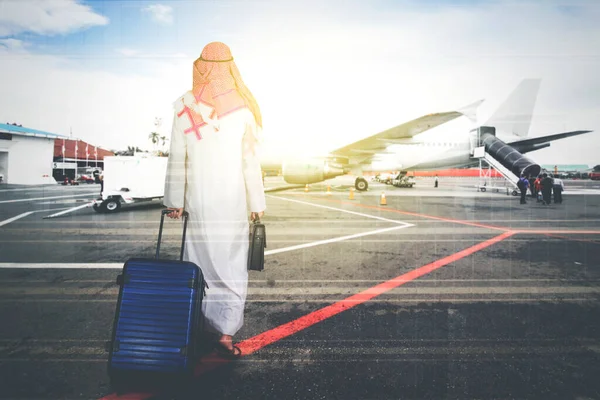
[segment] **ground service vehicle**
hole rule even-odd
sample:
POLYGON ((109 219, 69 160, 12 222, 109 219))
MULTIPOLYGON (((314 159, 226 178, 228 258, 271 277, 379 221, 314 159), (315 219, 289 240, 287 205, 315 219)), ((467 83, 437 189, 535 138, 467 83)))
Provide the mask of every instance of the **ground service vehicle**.
POLYGON ((101 200, 97 200, 93 207, 96 212, 116 212, 124 205, 140 204, 160 200, 164 197, 164 190, 168 157, 159 157, 147 155, 138 155, 134 156, 113 156, 104 158, 103 188, 101 200))
POLYGON ((405 187, 412 188, 416 183, 416 182, 413 177, 404 176, 397 179, 393 179, 391 183, 393 186, 400 187, 405 187))

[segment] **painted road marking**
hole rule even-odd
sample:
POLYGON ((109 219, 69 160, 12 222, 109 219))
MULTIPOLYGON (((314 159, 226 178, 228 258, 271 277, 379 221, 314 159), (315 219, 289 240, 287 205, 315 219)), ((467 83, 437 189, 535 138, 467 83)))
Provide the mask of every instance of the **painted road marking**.
POLYGON ((33 211, 29 211, 31 212, 26 212, 9 219, 0 222, 0 227, 8 224, 22 218, 32 214, 35 212, 33 211))
MULTIPOLYGON (((353 239, 365 236, 374 235, 405 228, 411 227, 416 225, 397 220, 388 219, 380 217, 327 206, 277 197, 275 196, 268 196, 290 201, 302 203, 308 205, 357 215, 373 219, 377 219, 396 224, 396 226, 345 236, 329 239, 322 240, 266 251, 265 256, 312 247, 353 239)), ((9 269, 9 268, 28 269, 75 269, 80 268, 119 269, 124 265, 120 263, 97 263, 99 264, 88 263, 0 263, 0 268, 9 269)))
POLYGON ((27 191, 46 191, 64 189, 61 187, 49 186, 47 187, 30 188, 26 188, 6 189, 0 190, 0 193, 6 192, 27 191))
MULTIPOLYGON (((375 286, 366 291, 361 292, 296 319, 236 344, 241 349, 243 357, 249 355, 273 343, 283 339, 356 306, 372 300, 378 296, 436 270, 479 251, 512 236, 514 232, 508 231, 490 239, 416 269, 375 286)), ((213 353, 201 359, 197 365, 194 375, 198 376, 215 369, 230 362, 230 360, 225 359, 213 353)), ((129 400, 141 400, 150 398, 154 395, 150 393, 129 393, 125 396, 129 400)), ((99 399, 102 400, 115 400, 124 398, 114 393, 99 399)))
MULTIPOLYGON (((396 296, 425 295, 505 295, 509 294, 518 295, 540 295, 549 294, 556 295, 579 294, 600 294, 600 287, 580 286, 503 286, 465 287, 438 287, 425 286, 421 287, 394 287, 385 293, 396 296)), ((284 295, 301 297, 305 296, 336 295, 352 295, 359 291, 365 294, 380 294, 376 288, 362 287, 318 286, 314 287, 283 287, 279 288, 259 287, 248 287, 248 296, 277 296, 284 295)), ((22 295, 29 296, 82 296, 87 295, 110 296, 117 296, 119 291, 118 287, 103 289, 99 294, 99 287, 82 288, 72 287, 33 287, 29 286, 23 287, 14 286, 2 288, 2 296, 22 295)), ((208 297, 202 301, 209 302, 212 300, 208 297)), ((430 301, 428 297, 425 301, 430 301)))
POLYGON ((49 215, 44 217, 44 219, 54 218, 64 214, 72 212, 83 208, 87 208, 91 207, 96 203, 92 202, 86 202, 85 204, 67 209, 54 214, 49 215))
POLYGON ((415 225, 406 224, 405 225, 386 228, 376 230, 363 233, 356 234, 344 236, 336 238, 323 240, 289 247, 284 248, 265 251, 265 255, 270 255, 290 251, 311 247, 327 244, 333 243, 356 238, 365 236, 378 234, 391 231, 410 227, 415 225))
POLYGON ((278 196, 267 195, 267 197, 278 199, 301 204, 308 205, 315 207, 338 211, 346 213, 365 217, 384 221, 399 224, 408 224, 405 222, 381 217, 357 212, 339 208, 326 206, 309 202, 302 201, 278 196))
MULTIPOLYGON (((587 295, 590 297, 558 297, 554 294, 551 294, 546 297, 527 297, 519 298, 505 297, 497 299, 484 297, 471 297, 460 298, 446 297, 430 299, 417 298, 417 299, 408 298, 398 299, 393 298, 389 299, 370 299, 369 303, 401 304, 408 303, 474 303, 481 302, 486 303, 491 302, 508 303, 526 303, 549 302, 553 303, 560 302, 590 302, 597 303, 597 294, 587 295)), ((97 298, 31 298, 21 299, 10 298, 0 299, 0 304, 5 304, 26 303, 30 304, 45 303, 107 303, 116 304, 117 299, 97 298)), ((298 298, 293 300, 270 299, 247 299, 245 303, 275 303, 279 304, 286 303, 295 303, 299 304, 308 303, 316 303, 321 304, 339 300, 335 299, 316 299, 298 298)))
MULTIPOLYGON (((122 269, 123 263, 0 263, 0 269, 122 269)), ((317 246, 356 238, 369 235, 373 235, 414 226, 410 224, 400 226, 397 226, 346 236, 318 241, 266 251, 265 256, 317 246)))
POLYGON ((56 196, 44 197, 34 198, 20 199, 4 200, 0 201, 0 204, 5 203, 9 203, 24 202, 42 200, 58 199, 65 198, 77 197, 88 196, 95 194, 97 194, 97 192, 87 192, 89 193, 71 195, 69 196, 56 196))
MULTIPOLYGON (((4 225, 6 225, 19 219, 25 217, 29 215, 37 212, 41 212, 56 211, 65 210, 65 208, 56 208, 58 209, 42 210, 36 210, 24 213, 10 219, 0 222, 0 227, 4 225)), ((49 242, 55 242, 55 240, 49 240, 49 242)), ((14 241, 20 243, 24 241, 14 241)), ((7 243, 11 241, 3 241, 7 243)))
MULTIPOLYGON (((285 338, 347 310, 371 300, 378 296, 436 270, 461 259, 508 238, 515 233, 509 231, 463 250, 416 269, 375 286, 367 290, 308 314, 304 316, 243 341, 237 344, 244 356, 251 354, 268 345, 285 338)), ((218 363, 200 362, 195 372, 196 376, 213 369, 224 362, 218 363)))
POLYGON ((124 264, 125 263, 0 263, 0 269, 122 269, 124 264))
POLYGON ((440 217, 424 214, 415 213, 411 212, 403 211, 391 208, 387 208, 345 201, 333 199, 324 198, 319 200, 321 200, 351 205, 364 208, 373 209, 406 215, 414 216, 424 218, 465 225, 472 226, 494 230, 503 231, 509 231, 509 228, 500 227, 488 225, 481 224, 464 220, 459 220, 447 218, 440 217))

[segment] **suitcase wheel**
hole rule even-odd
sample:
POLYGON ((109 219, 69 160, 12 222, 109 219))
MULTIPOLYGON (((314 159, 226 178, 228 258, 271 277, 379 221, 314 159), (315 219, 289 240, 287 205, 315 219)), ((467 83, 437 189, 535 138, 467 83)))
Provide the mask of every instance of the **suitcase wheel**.
POLYGON ((127 275, 119 274, 116 279, 116 283, 121 286, 124 284, 125 284, 129 283, 130 277, 131 276, 127 275))

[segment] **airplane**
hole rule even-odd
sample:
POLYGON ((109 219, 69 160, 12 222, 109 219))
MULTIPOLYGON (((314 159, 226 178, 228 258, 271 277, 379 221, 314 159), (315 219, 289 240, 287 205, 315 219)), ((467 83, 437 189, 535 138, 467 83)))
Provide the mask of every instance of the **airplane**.
MULTIPOLYGON (((356 177, 354 185, 358 191, 368 190, 368 182, 364 177, 363 172, 401 171, 399 175, 405 175, 407 171, 430 170, 453 168, 467 168, 479 165, 479 159, 474 158, 474 148, 482 143, 476 143, 481 132, 491 132, 491 142, 485 144, 500 142, 500 146, 504 147, 501 157, 508 153, 510 160, 520 154, 524 160, 530 161, 523 154, 551 146, 549 142, 591 132, 587 130, 571 131, 528 139, 529 129, 540 84, 540 79, 524 79, 484 125, 459 133, 458 139, 449 139, 447 132, 440 132, 425 139, 420 138, 421 134, 461 117, 467 117, 472 123, 476 123, 476 111, 483 99, 455 111, 429 114, 339 148, 322 157, 317 156, 304 159, 287 160, 275 163, 267 161, 261 164, 264 170, 280 168, 285 181, 290 184, 309 184, 322 182, 351 172, 356 177)), ((539 169, 538 165, 533 171, 534 176, 539 169)), ((522 171, 517 169, 515 175, 522 171)))

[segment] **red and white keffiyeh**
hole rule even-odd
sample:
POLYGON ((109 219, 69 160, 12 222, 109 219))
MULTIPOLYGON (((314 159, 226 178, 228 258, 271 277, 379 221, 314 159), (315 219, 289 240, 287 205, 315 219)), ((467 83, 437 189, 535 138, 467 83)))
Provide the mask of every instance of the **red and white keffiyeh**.
MULTIPOLYGON (((200 57, 193 63, 193 83, 191 92, 186 93, 182 100, 184 108, 188 108, 193 114, 194 124, 201 126, 207 123, 218 126, 216 120, 239 109, 248 108, 253 114, 258 126, 262 128, 262 119, 259 107, 254 97, 243 81, 228 46, 220 42, 212 42, 205 46, 200 57)), ((188 112, 178 114, 182 116, 188 112)))

